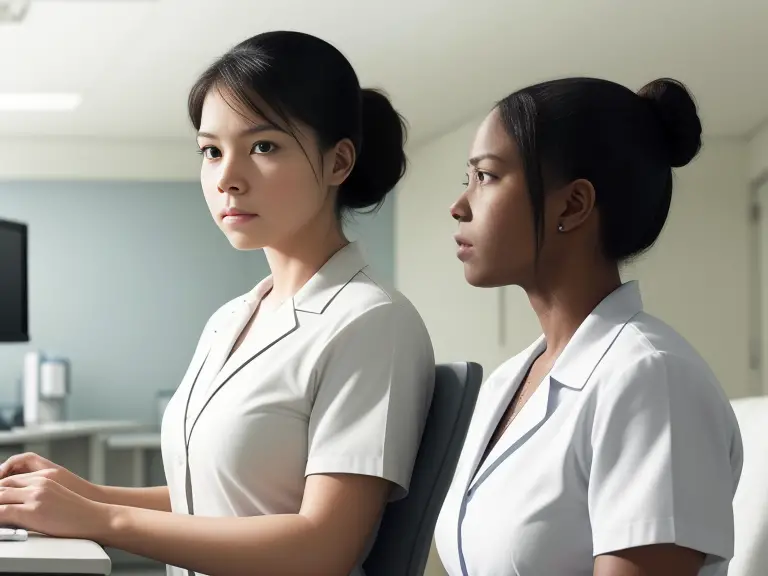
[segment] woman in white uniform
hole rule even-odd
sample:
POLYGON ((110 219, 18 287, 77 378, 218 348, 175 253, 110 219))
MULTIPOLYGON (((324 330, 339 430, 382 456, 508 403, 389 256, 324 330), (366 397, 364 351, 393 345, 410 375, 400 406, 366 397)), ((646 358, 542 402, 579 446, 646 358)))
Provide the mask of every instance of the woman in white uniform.
POLYGON ((402 295, 382 285, 368 267, 357 245, 345 239, 340 220, 347 211, 377 206, 405 173, 404 126, 385 95, 361 89, 354 71, 342 54, 318 38, 290 31, 258 35, 231 49, 202 75, 189 96, 189 111, 202 155, 201 184, 213 218, 237 250, 265 249, 272 274, 250 292, 224 305, 209 319, 183 381, 168 406, 162 425, 162 448, 168 486, 142 489, 95 486, 34 454, 12 458, 1 467, 0 521, 60 536, 83 537, 167 563, 172 575, 358 575, 387 502, 405 496, 431 400, 434 380, 434 359, 430 338, 418 313, 402 295))
POLYGON ((732 502, 741 470, 742 447, 735 417, 716 377, 695 350, 669 326, 644 311, 637 282, 621 282, 618 265, 648 249, 658 238, 669 212, 674 168, 684 166, 697 155, 701 142, 701 127, 694 102, 684 86, 670 79, 651 82, 637 94, 615 83, 575 77, 532 86, 504 98, 481 124, 472 148, 467 186, 450 211, 458 223, 458 255, 469 283, 476 286, 522 286, 540 320, 544 336, 504 364, 484 384, 450 491, 445 501, 436 530, 437 549, 450 576, 684 576, 725 574, 734 543, 732 502))

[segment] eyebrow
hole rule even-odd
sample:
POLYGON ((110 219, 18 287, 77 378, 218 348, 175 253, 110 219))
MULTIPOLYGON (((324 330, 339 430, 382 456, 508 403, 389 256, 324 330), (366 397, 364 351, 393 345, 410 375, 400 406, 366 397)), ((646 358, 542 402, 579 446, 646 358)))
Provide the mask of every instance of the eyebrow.
POLYGON ((481 161, 488 159, 503 163, 506 161, 499 156, 495 154, 491 153, 486 153, 473 157, 469 159, 468 164, 476 167, 481 161))
MULTIPOLYGON (((268 131, 286 132, 274 124, 258 124, 260 125, 255 125, 239 132, 236 136, 239 137, 244 137, 268 131)), ((218 136, 209 132, 200 131, 196 134, 198 138, 218 139, 218 136)))

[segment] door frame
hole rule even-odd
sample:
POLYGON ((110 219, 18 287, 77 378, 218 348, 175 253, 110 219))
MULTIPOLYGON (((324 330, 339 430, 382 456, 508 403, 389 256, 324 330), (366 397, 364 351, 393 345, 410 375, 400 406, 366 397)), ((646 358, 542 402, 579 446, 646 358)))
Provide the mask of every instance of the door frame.
POLYGON ((763 256, 763 238, 767 238, 764 244, 768 245, 768 173, 768 168, 750 182, 750 264, 749 268, 750 278, 750 308, 753 312, 749 317, 750 338, 749 363, 751 380, 751 393, 758 395, 768 395, 768 333, 768 270, 763 270, 763 261, 768 262, 768 258, 763 256))

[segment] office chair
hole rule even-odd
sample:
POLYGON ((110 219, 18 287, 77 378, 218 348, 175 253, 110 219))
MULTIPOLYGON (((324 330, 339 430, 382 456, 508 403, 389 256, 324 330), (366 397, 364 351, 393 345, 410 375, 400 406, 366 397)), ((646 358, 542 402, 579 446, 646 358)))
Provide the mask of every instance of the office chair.
POLYGON ((437 518, 450 484, 463 446, 482 380, 482 367, 475 363, 454 363, 437 365, 433 399, 415 464, 408 497, 387 506, 375 543, 364 564, 365 576, 422 576, 427 562, 437 518))

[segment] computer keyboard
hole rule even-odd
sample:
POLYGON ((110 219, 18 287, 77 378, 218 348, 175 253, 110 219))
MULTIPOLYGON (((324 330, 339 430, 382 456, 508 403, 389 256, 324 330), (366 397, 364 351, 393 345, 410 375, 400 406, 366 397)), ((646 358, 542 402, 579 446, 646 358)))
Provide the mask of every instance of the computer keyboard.
POLYGON ((0 541, 23 541, 27 540, 28 536, 27 530, 19 528, 9 527, 0 527, 0 541))

